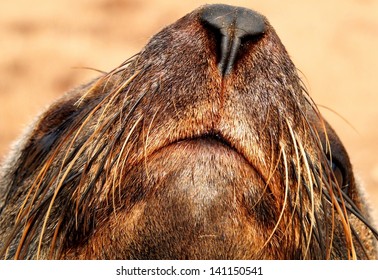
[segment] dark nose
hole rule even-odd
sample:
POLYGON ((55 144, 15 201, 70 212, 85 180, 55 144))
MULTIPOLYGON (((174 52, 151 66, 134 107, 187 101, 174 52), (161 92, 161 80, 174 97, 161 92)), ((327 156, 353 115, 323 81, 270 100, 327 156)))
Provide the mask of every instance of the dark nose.
POLYGON ((234 66, 236 57, 243 41, 255 39, 263 34, 266 28, 264 17, 254 11, 245 8, 219 4, 214 5, 205 6, 200 15, 202 22, 207 26, 216 31, 220 36, 218 44, 219 52, 219 62, 218 67, 223 76, 229 74, 234 66))

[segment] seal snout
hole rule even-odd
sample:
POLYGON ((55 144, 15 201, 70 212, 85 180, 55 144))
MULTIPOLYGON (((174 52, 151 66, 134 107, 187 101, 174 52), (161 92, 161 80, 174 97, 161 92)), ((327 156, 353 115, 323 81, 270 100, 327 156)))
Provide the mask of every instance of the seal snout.
POLYGON ((219 60, 218 67, 222 75, 226 75, 231 72, 235 64, 238 52, 243 42, 251 40, 255 40, 265 33, 266 27, 264 17, 254 11, 245 8, 219 4, 206 6, 201 12, 200 17, 206 28, 213 30, 217 33, 218 41, 217 39, 219 60))

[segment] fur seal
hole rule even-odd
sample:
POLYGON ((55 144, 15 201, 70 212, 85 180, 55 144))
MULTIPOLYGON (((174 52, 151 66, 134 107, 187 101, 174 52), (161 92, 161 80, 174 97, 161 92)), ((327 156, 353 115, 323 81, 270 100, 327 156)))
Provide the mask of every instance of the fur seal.
POLYGON ((19 141, 1 167, 0 184, 0 256, 7 259, 377 259, 376 244, 378 234, 372 224, 361 187, 357 183, 346 151, 335 132, 323 118, 304 87, 284 46, 265 17, 252 10, 224 5, 206 5, 195 10, 153 36, 141 52, 112 71, 64 95, 39 116, 19 141))

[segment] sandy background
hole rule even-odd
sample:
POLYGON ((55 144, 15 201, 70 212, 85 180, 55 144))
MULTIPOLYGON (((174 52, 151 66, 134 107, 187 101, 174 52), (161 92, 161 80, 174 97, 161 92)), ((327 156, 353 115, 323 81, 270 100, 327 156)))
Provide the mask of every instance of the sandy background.
MULTIPOLYGON (((154 33, 205 2, 197 1, 75 0, 1 0, 0 5, 0 157, 4 156, 10 144, 20 133, 25 125, 42 109, 67 90, 96 77, 96 73, 82 67, 93 67, 107 72, 138 51, 154 33)), ((234 1, 219 1, 220 2, 252 8, 267 16, 290 53, 295 64, 304 74, 306 83, 312 96, 319 105, 330 108, 338 114, 324 108, 320 109, 336 130, 347 148, 356 170, 365 183, 372 205, 378 210, 378 129, 378 0, 343 0, 321 1, 286 0, 234 1)))

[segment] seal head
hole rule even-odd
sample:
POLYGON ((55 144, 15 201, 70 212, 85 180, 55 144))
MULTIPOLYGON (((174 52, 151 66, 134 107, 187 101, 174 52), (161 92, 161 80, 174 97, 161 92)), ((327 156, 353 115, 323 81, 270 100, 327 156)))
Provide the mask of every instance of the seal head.
POLYGON ((207 5, 194 11, 156 34, 139 54, 112 71, 62 97, 40 116, 20 146, 4 166, 0 185, 6 192, 0 216, 1 255, 7 258, 127 259, 331 259, 377 258, 376 244, 377 233, 370 224, 366 204, 354 177, 347 153, 336 134, 322 117, 302 84, 295 67, 273 28, 263 16, 248 9, 223 5, 207 5))

